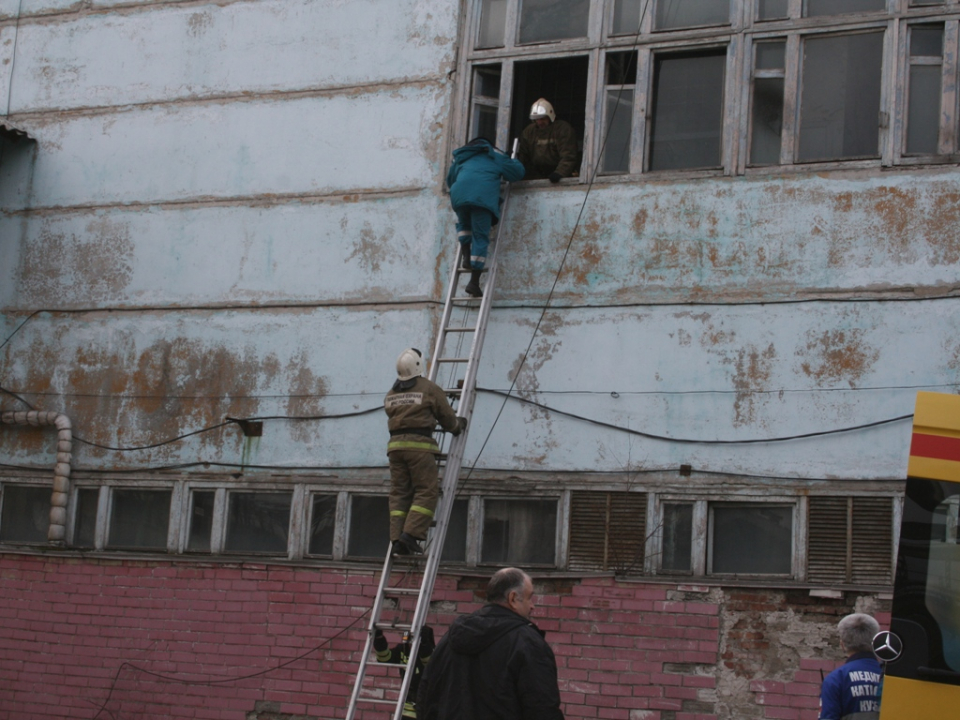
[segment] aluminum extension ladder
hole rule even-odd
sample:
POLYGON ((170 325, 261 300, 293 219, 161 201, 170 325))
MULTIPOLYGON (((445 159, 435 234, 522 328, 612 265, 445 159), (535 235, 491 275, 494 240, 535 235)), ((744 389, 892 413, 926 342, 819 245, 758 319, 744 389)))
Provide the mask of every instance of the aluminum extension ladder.
MULTIPOLYGON (((414 673, 421 637, 420 631, 426 620, 456 493, 476 395, 476 378, 497 276, 500 233, 508 207, 510 184, 506 183, 496 237, 492 239, 483 273, 486 277, 482 298, 456 297, 459 280, 472 271, 462 268, 463 252, 461 245, 448 283, 443 311, 428 378, 441 386, 449 397, 458 416, 468 418, 467 430, 455 437, 439 432, 436 439, 441 450, 439 462, 442 473, 439 502, 423 555, 397 556, 388 548, 376 597, 368 625, 366 641, 345 720, 354 720, 360 705, 373 705, 384 709, 391 706, 393 720, 401 720, 404 704, 414 673), (378 630, 401 632, 411 639, 407 664, 378 662, 373 654, 374 631, 378 630), (388 584, 395 565, 406 571, 405 577, 425 563, 419 587, 392 587, 388 584), (468 355, 464 356, 460 351, 470 334, 472 338, 468 355), (371 665, 383 669, 373 673, 367 672, 371 665), (397 673, 403 671, 402 681, 397 688, 397 673), (416 603, 411 616, 409 605, 416 603), (455 325, 454 314, 461 318, 455 325)), ((365 717, 383 717, 375 711, 363 713, 365 717)), ((512 156, 516 157, 518 141, 514 141, 512 156)))

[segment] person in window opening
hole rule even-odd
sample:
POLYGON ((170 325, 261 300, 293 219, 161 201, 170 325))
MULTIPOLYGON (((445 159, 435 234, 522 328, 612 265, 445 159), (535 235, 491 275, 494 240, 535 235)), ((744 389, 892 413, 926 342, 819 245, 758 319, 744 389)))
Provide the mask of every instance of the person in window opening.
MULTIPOLYGON (((430 626, 424 625, 421 631, 421 638, 411 681, 403 707, 402 716, 406 718, 416 718, 416 699, 420 680, 424 667, 429 661, 435 647, 434 633, 430 626)), ((376 628, 374 638, 374 648, 378 662, 385 663, 408 665, 411 645, 409 637, 405 633, 403 641, 391 648, 381 628, 376 628)), ((405 670, 401 669, 400 674, 402 679, 405 670)))
POLYGON ((880 630, 879 625, 872 616, 862 613, 854 613, 843 618, 838 624, 841 650, 848 655, 845 663, 826 677, 822 683, 819 720, 877 720, 879 716, 882 674, 880 665, 873 651, 872 641, 880 630))
POLYGON ((530 118, 533 122, 523 130, 520 141, 518 156, 527 171, 526 178, 531 179, 549 179, 551 183, 558 183, 562 178, 572 176, 576 169, 578 151, 577 142, 573 128, 568 122, 557 118, 552 106, 547 100, 540 98, 531 106, 530 118))
POLYGON ((466 427, 467 420, 456 415, 439 386, 422 376, 424 365, 422 354, 417 348, 408 348, 402 352, 396 363, 397 379, 383 401, 390 435, 387 452, 389 460, 391 486, 389 495, 390 537, 393 552, 400 555, 419 554, 423 551, 421 544, 432 522, 438 499, 439 472, 435 456, 441 452, 433 436, 437 423, 446 431, 458 436, 466 427))
POLYGON ((471 140, 468 144, 453 151, 453 162, 448 171, 446 179, 452 207, 457 216, 457 232, 461 248, 462 268, 471 270, 471 279, 464 289, 467 294, 473 297, 483 297, 479 281, 485 264, 491 227, 499 222, 501 180, 514 181, 522 179, 525 173, 524 166, 518 161, 496 150, 487 139, 479 137, 471 140))
POLYGON ((487 586, 487 604, 473 613, 456 619, 438 644, 422 677, 417 698, 418 718, 423 720, 563 720, 555 657, 541 630, 530 620, 535 605, 531 578, 518 568, 504 568, 494 573, 487 586))

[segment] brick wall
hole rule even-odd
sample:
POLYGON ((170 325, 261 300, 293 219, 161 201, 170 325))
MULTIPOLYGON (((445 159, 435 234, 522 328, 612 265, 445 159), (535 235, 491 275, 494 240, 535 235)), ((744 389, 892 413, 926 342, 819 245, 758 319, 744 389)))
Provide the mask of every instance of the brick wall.
MULTIPOLYGON (((11 554, 0 556, 0 719, 35 720, 54 718, 206 718, 248 720, 343 718, 364 638, 365 618, 376 590, 375 570, 245 564, 234 565, 159 561, 125 561, 11 554)), ((840 662, 834 630, 838 618, 854 609, 875 612, 884 626, 888 619, 876 599, 868 595, 829 601, 811 599, 805 591, 744 590, 618 581, 606 578, 538 579, 535 618, 556 652, 566 717, 620 720, 815 719, 820 675, 840 662)), ((485 577, 439 576, 430 621, 440 638, 452 618, 481 606, 485 577)))

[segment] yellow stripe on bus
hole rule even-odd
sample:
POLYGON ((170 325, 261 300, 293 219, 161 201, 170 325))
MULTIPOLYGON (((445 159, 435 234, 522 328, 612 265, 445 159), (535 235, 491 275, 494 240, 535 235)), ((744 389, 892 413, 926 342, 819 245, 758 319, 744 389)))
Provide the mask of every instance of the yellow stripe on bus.
POLYGON ((927 432, 940 435, 960 437, 960 396, 955 395, 925 392, 918 392, 915 409, 914 422, 914 432, 927 432))
POLYGON ((960 462, 915 456, 911 455, 908 461, 908 476, 913 477, 956 482, 960 481, 960 462))
POLYGON ((888 674, 884 677, 881 705, 880 720, 945 720, 952 715, 953 711, 947 708, 960 708, 960 686, 896 677, 888 674))

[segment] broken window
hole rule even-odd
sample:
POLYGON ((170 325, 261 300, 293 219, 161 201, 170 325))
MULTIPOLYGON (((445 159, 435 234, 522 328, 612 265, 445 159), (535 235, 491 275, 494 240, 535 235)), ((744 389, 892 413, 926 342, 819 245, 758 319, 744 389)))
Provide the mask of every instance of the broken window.
POLYGON ((754 166, 779 164, 781 160, 784 96, 785 60, 785 42, 781 40, 761 42, 755 45, 751 115, 749 164, 754 166))
POLYGON ((556 563, 557 500, 498 499, 484 501, 484 508, 481 562, 491 564, 552 565, 556 563))
POLYGON ((51 488, 44 486, 29 486, 4 484, 0 496, 2 507, 0 514, 0 542, 17 543, 43 543, 47 541, 49 523, 51 488))
POLYGON ((229 492, 228 496, 224 552, 287 554, 292 496, 292 492, 229 492))
POLYGON ((112 488, 111 494, 110 520, 107 547, 114 549, 167 550, 172 491, 168 490, 112 488))

